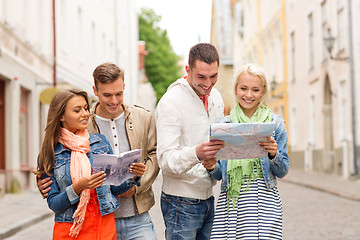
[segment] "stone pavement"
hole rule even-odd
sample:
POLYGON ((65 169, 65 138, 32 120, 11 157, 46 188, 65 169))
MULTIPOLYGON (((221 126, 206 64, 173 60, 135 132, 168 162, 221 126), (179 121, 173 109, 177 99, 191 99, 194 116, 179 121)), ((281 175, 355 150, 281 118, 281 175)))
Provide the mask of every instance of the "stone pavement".
POLYGON ((337 176, 325 174, 317 173, 312 173, 301 171, 303 170, 290 169, 289 173, 281 180, 287 182, 300 185, 339 196, 345 198, 356 201, 360 201, 360 179, 352 180, 346 180, 337 176))
MULTIPOLYGON (((48 209, 46 201, 41 196, 37 190, 29 190, 18 194, 6 194, 2 197, 0 197, 0 240, 7 238, 21 230, 38 222, 43 219, 53 215, 53 213, 48 209)), ((360 180, 345 180, 335 176, 316 173, 306 173, 300 170, 291 169, 288 175, 279 181, 282 181, 297 184, 332 194, 355 201, 360 201, 360 180)))
POLYGON ((20 231, 25 228, 42 220, 54 214, 48 207, 46 201, 42 197, 38 190, 28 190, 21 193, 15 194, 6 194, 0 198, 0 240, 4 239, 20 231))

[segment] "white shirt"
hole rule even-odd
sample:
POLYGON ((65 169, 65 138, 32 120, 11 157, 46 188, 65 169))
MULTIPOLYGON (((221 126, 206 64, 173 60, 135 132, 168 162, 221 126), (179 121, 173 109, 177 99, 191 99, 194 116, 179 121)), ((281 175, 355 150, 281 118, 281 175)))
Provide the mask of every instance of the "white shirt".
MULTIPOLYGON (((124 112, 117 117, 113 119, 109 119, 105 118, 95 115, 95 120, 99 128, 101 134, 104 134, 107 138, 112 146, 113 150, 116 155, 126 151, 129 151, 130 149, 129 141, 128 141, 125 129, 125 117, 124 112)), ((114 212, 115 218, 119 218, 130 217, 135 215, 135 206, 134 197, 129 198, 125 198, 117 196, 115 196, 119 203, 121 207, 114 212)))

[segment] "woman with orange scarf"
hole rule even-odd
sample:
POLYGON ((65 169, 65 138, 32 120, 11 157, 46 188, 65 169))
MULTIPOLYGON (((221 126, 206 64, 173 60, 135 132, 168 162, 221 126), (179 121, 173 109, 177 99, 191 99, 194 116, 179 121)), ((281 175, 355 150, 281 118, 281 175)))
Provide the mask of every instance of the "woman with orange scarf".
POLYGON ((89 116, 89 103, 87 93, 79 90, 61 90, 55 95, 50 104, 44 140, 39 154, 36 174, 40 174, 43 178, 49 176, 53 181, 47 200, 49 206, 55 213, 55 223, 53 233, 53 239, 87 239, 116 240, 116 227, 113 213, 119 204, 114 196, 126 191, 135 185, 139 185, 139 179, 145 171, 145 165, 141 163, 135 163, 128 170, 137 176, 127 180, 119 186, 102 186, 106 175, 103 171, 92 175, 92 163, 94 154, 112 154, 112 148, 103 134, 89 134, 87 130, 87 124, 89 116))

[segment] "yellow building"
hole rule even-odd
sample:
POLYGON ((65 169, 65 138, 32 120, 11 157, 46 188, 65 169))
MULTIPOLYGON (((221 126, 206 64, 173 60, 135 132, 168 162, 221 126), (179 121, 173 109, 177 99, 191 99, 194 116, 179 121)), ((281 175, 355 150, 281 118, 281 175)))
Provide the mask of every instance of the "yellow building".
POLYGON ((234 107, 233 92, 232 88, 233 78, 233 63, 232 32, 230 10, 230 1, 223 1, 213 0, 212 9, 211 36, 211 42, 218 50, 220 58, 219 75, 217 84, 215 85, 216 89, 220 92, 223 98, 224 102, 224 114, 227 115, 231 112, 229 111, 234 107))
POLYGON ((218 49, 221 58, 219 72, 220 77, 216 87, 221 93, 224 99, 226 111, 234 105, 233 97, 233 74, 235 70, 245 63, 254 62, 264 67, 268 81, 270 93, 269 106, 275 113, 283 117, 286 123, 288 117, 287 100, 287 56, 286 51, 285 0, 213 0, 212 24, 211 33, 211 41, 218 49))
POLYGON ((233 33, 235 41, 234 53, 242 55, 237 62, 235 68, 248 62, 254 62, 264 67, 269 86, 270 93, 269 106, 275 113, 283 117, 286 123, 288 118, 287 101, 287 69, 286 38, 285 4, 285 0, 239 0, 237 1, 233 0, 232 6, 234 29, 233 33), (243 51, 238 51, 239 48, 243 51))

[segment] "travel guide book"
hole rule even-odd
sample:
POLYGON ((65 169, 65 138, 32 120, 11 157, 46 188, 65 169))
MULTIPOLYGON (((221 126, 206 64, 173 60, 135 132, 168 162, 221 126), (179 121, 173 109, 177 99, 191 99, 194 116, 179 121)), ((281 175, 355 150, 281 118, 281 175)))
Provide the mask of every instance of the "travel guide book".
POLYGON ((140 162, 142 154, 142 149, 137 149, 125 152, 118 155, 110 154, 95 154, 93 158, 93 173, 96 173, 102 171, 106 172, 106 179, 103 185, 114 185, 118 186, 126 180, 135 176, 135 175, 130 172, 129 168, 132 164, 136 162, 140 162))

